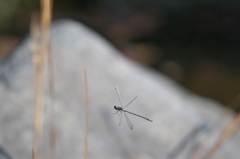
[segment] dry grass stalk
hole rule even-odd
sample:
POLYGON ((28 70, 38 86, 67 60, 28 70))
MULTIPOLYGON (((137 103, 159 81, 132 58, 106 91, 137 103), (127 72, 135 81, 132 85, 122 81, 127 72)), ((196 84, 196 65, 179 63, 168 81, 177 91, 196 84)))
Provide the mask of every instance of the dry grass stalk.
MULTIPOLYGON (((39 15, 37 13, 33 13, 35 14, 32 14, 30 27, 31 37, 30 46, 30 50, 32 54, 32 61, 34 69, 34 74, 36 74, 39 61, 39 44, 40 34, 39 19, 39 15)), ((34 76, 34 90, 35 90, 34 92, 36 93, 36 76, 34 76)))
POLYGON ((41 34, 40 41, 40 45, 38 53, 36 53, 34 61, 36 60, 35 67, 36 72, 35 73, 35 110, 34 135, 33 154, 33 158, 36 159, 41 159, 42 157, 41 152, 42 140, 43 122, 43 118, 44 112, 43 114, 44 104, 44 96, 45 98, 44 89, 44 83, 45 71, 46 59, 46 55, 49 50, 50 46, 50 40, 49 29, 51 22, 51 1, 49 0, 42 0, 41 3, 41 11, 40 36, 41 34))
POLYGON ((205 159, 210 159, 217 151, 225 141, 235 134, 235 132, 239 129, 240 123, 240 115, 237 116, 237 117, 230 122, 220 135, 208 153, 206 154, 205 159))
POLYGON ((88 137, 89 121, 89 107, 88 92, 88 85, 87 72, 85 68, 84 70, 84 78, 85 86, 86 102, 86 122, 85 135, 85 139, 84 154, 84 159, 87 159, 88 155, 88 137))
MULTIPOLYGON (((225 141, 235 134, 238 129, 239 129, 240 125, 240 115, 237 115, 236 118, 233 119, 226 127, 222 132, 212 147, 208 152, 205 157, 205 159, 210 159, 217 151, 225 141)), ((240 104, 240 93, 229 105, 228 107, 234 108, 235 107, 240 104)))
POLYGON ((53 1, 49 0, 47 0, 47 2, 43 3, 46 5, 43 8, 43 15, 41 15, 46 17, 46 24, 44 25, 45 20, 43 18, 42 21, 43 25, 42 26, 44 29, 46 26, 46 31, 48 31, 47 36, 47 49, 48 57, 47 55, 48 61, 48 67, 49 73, 48 71, 48 76, 50 99, 50 110, 50 118, 49 116, 50 124, 50 133, 49 131, 50 137, 50 151, 51 159, 56 159, 56 136, 55 117, 55 79, 54 58, 51 45, 50 38, 49 30, 51 23, 51 15, 52 11, 53 1), (45 7, 46 10, 44 10, 45 7))
POLYGON ((31 22, 31 39, 30 48, 32 55, 32 59, 34 70, 34 83, 35 101, 35 122, 34 124, 35 128, 33 145, 32 150, 32 159, 38 158, 40 157, 35 157, 37 152, 36 153, 36 148, 40 139, 36 137, 39 133, 36 132, 39 131, 40 128, 37 129, 37 124, 40 125, 38 122, 39 120, 38 114, 39 108, 37 109, 38 104, 37 103, 37 94, 39 87, 39 77, 37 74, 38 72, 40 59, 39 54, 39 47, 40 31, 38 19, 36 14, 35 13, 32 17, 31 22))
POLYGON ((56 159, 56 136, 55 119, 55 82, 54 65, 54 58, 51 47, 50 45, 48 57, 49 79, 49 83, 50 101, 50 116, 49 121, 50 119, 50 151, 51 159, 56 159))

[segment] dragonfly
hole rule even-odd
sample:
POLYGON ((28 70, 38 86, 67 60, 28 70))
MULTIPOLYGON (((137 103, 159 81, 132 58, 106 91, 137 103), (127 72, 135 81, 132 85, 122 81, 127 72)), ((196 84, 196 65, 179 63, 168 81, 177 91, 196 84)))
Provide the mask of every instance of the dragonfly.
POLYGON ((123 115, 121 114, 124 114, 126 122, 128 126, 132 131, 133 129, 133 125, 129 119, 126 113, 127 113, 137 116, 151 122, 154 120, 152 120, 137 114, 130 112, 124 109, 128 106, 139 96, 134 97, 127 105, 123 106, 122 105, 120 94, 119 88, 116 86, 115 88, 116 92, 119 102, 120 106, 114 106, 114 108, 116 111, 117 112, 113 114, 118 114, 118 116, 120 116, 119 126, 122 127, 123 127, 122 122, 122 117, 123 115))

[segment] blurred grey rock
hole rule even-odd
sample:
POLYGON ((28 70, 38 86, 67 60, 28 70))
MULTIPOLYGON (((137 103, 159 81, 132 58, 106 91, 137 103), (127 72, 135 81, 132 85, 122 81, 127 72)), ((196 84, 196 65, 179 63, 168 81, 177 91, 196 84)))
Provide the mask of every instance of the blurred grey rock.
POLYGON ((11 158, 7 152, 0 146, 0 159, 11 159, 11 158))
MULTIPOLYGON (((82 158, 84 146, 85 126, 85 99, 83 73, 83 68, 87 69, 88 77, 90 106, 89 111, 90 118, 89 125, 89 158, 105 159, 109 158, 113 159, 128 158, 148 159, 152 158, 185 159, 191 156, 200 149, 200 156, 207 151, 221 131, 233 117, 229 111, 222 108, 220 104, 212 100, 199 97, 189 92, 166 77, 126 59, 112 46, 91 30, 76 22, 69 20, 54 22, 51 31, 56 73, 56 99, 57 155, 58 159, 69 159, 82 158), (132 98, 138 95, 137 99, 126 109, 152 119, 152 123, 137 117, 128 115, 134 126, 134 130, 130 130, 125 123, 122 129, 118 126, 119 118, 115 113, 113 106, 119 104, 114 88, 117 84, 120 88, 122 99, 124 104, 128 103, 132 98)), ((34 102, 33 79, 33 70, 29 48, 29 40, 26 40, 12 55, 0 62, 0 99, 1 103, 0 114, 0 143, 13 159, 23 159, 30 158, 33 140, 34 102)), ((239 159, 240 132, 225 143, 213 158, 218 159, 239 159)), ((44 136, 47 136, 47 128, 49 117, 44 117, 44 136)), ((44 137, 44 145, 43 152, 48 153, 48 144, 47 137, 44 137)), ((46 107, 46 114, 50 113, 46 107)), ((50 100, 46 100, 46 106, 50 100)))

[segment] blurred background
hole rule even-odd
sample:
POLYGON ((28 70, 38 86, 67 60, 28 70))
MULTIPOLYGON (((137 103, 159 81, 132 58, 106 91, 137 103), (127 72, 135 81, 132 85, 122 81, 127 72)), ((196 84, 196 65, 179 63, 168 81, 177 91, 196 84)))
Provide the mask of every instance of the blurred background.
MULTIPOLYGON (((103 36, 127 57, 145 66, 165 74, 177 82, 191 91, 206 97, 212 98, 226 105, 230 103, 240 92, 240 0, 209 0, 205 1, 189 0, 106 0, 58 0, 54 1, 53 14, 53 20, 68 18, 74 19, 92 28, 103 36)), ((15 49, 21 41, 24 38, 29 34, 29 30, 31 15, 35 14, 39 12, 39 0, 0 0, 0 56, 2 60, 15 49)), ((231 109, 239 112, 240 106, 231 109)))

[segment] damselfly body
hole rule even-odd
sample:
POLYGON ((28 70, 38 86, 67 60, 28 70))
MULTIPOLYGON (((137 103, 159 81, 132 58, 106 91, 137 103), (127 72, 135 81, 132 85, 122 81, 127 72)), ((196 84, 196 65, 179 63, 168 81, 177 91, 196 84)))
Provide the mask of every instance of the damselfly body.
POLYGON ((120 105, 121 106, 114 106, 114 108, 117 112, 114 114, 118 114, 119 112, 120 119, 119 126, 122 127, 123 127, 122 122, 122 114, 124 114, 125 118, 127 124, 132 131, 133 127, 133 126, 126 113, 128 113, 142 118, 148 121, 152 122, 152 120, 137 114, 130 112, 124 109, 128 106, 137 98, 137 96, 132 99, 127 105, 123 107, 122 104, 120 94, 119 88, 116 86, 115 88, 116 92, 120 105))

